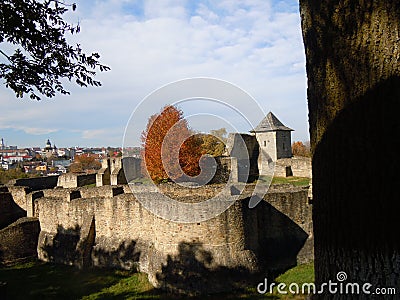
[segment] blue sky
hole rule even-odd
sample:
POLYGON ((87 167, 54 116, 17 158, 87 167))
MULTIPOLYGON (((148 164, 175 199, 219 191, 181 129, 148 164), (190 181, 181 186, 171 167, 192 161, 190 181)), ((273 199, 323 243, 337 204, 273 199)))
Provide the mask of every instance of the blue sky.
MULTIPOLYGON (((68 13, 67 18, 75 23, 79 21, 81 25, 81 34, 69 37, 70 43, 80 43, 87 52, 97 51, 101 56, 101 61, 111 67, 111 71, 97 75, 104 85, 100 88, 80 88, 67 82, 65 87, 72 92, 70 96, 60 96, 50 99, 44 98, 39 102, 28 99, 16 99, 11 91, 1 85, 0 90, 1 108, 0 121, 0 135, 8 145, 29 146, 43 146, 48 138, 59 147, 74 146, 121 146, 126 125, 132 113, 140 102, 153 91, 168 83, 192 77, 210 77, 230 82, 252 95, 266 113, 271 110, 284 124, 296 130, 292 134, 292 140, 308 140, 305 58, 301 35, 298 1, 292 0, 279 1, 257 0, 232 1, 146 0, 108 0, 88 1, 79 0, 76 12, 68 13)), ((230 113, 203 102, 202 108, 222 117, 230 113)), ((185 105, 185 114, 195 113, 197 102, 191 105, 185 105)), ((205 131, 219 125, 211 122, 198 129, 205 131)), ((138 145, 139 131, 133 140, 138 145)), ((162 107, 153 107, 155 113, 162 107)), ((239 128, 244 131, 251 128, 239 128)))

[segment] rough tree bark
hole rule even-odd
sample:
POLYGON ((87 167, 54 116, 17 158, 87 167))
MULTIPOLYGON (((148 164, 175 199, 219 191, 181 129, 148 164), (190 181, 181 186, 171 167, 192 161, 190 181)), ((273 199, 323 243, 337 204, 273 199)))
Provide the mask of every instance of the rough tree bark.
POLYGON ((357 0, 300 0, 303 36, 307 62, 309 119, 313 160, 313 187, 316 284, 336 280, 336 274, 340 271, 347 272, 347 280, 342 283, 354 282, 359 283, 369 282, 374 286, 369 289, 374 292, 375 287, 396 287, 397 296, 346 295, 342 294, 319 296, 315 299, 400 299, 400 217, 395 205, 400 201, 399 193, 400 181, 399 151, 395 143, 399 141, 400 119, 400 2, 396 0, 357 0))

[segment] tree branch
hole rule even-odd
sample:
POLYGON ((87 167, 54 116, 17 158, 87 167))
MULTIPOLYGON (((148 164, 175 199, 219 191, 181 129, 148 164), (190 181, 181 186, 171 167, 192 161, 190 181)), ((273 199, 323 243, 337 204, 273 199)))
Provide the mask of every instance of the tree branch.
POLYGON ((0 49, 0 53, 3 54, 10 62, 10 57, 4 52, 0 49))

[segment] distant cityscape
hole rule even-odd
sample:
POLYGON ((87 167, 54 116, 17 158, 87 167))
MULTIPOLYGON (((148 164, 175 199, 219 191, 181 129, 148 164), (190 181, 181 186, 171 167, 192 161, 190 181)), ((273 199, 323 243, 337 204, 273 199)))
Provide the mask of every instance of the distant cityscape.
MULTIPOLYGON (((4 142, 4 138, 1 138, 0 143, 0 168, 4 170, 8 170, 20 168, 27 174, 35 174, 43 176, 60 175, 60 174, 69 172, 71 164, 73 164, 76 158, 80 156, 93 157, 95 161, 101 162, 104 159, 108 157, 113 157, 122 156, 122 148, 110 147, 75 147, 59 148, 48 139, 43 147, 18 148, 17 146, 7 145, 4 142)), ((135 157, 139 157, 140 153, 140 147, 124 148, 124 154, 135 157)), ((96 172, 96 170, 86 170, 87 173, 96 172)))

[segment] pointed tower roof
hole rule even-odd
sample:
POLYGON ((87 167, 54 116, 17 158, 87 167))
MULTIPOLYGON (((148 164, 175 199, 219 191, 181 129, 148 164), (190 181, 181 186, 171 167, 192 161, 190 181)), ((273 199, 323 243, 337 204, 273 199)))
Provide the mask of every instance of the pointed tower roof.
POLYGON ((271 112, 269 112, 266 116, 259 124, 255 129, 250 131, 251 132, 265 132, 282 130, 283 131, 292 131, 294 130, 286 126, 271 112))
POLYGON ((47 149, 51 149, 52 147, 51 148, 51 143, 49 139, 48 139, 46 143, 45 149, 46 148, 47 149))

